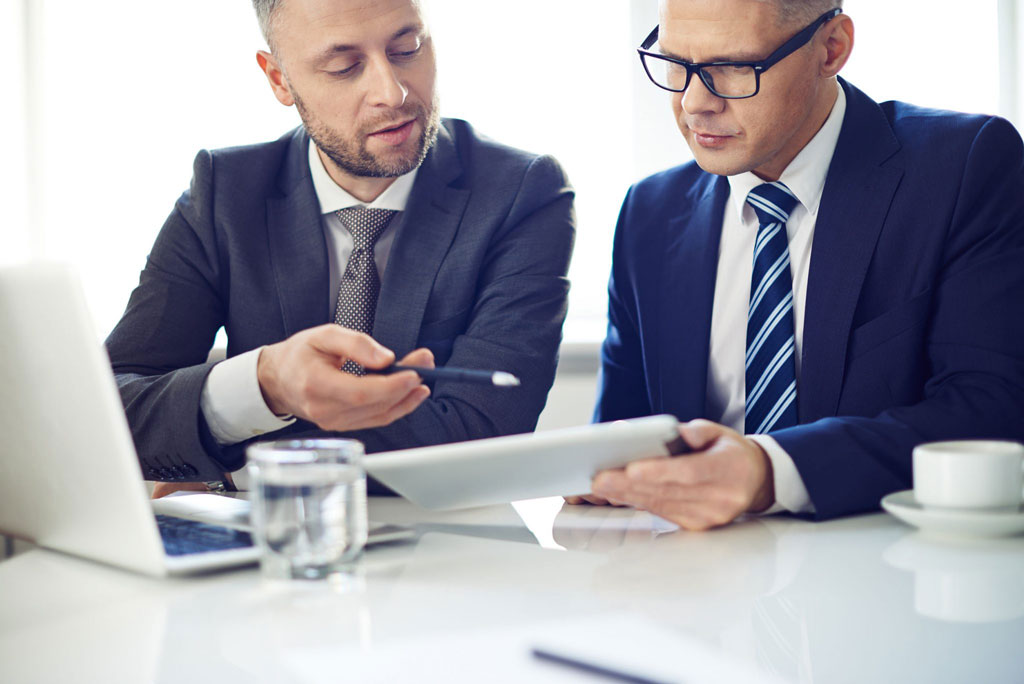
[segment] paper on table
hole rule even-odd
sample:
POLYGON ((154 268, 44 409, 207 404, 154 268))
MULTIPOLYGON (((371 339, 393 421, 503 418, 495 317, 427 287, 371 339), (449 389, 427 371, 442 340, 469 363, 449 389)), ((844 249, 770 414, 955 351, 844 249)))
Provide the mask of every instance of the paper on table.
POLYGON ((736 662, 688 636, 634 614, 605 614, 598 616, 544 622, 500 629, 468 631, 393 640, 363 648, 355 645, 330 648, 298 648, 281 655, 282 664, 302 682, 336 682, 340 678, 364 682, 392 682, 407 679, 412 672, 421 681, 443 680, 454 682, 503 681, 555 682, 592 681, 595 676, 567 666, 541 661, 530 654, 535 648, 658 682, 717 683, 734 682, 779 684, 783 681, 765 674, 747 664, 736 662))
POLYGON ((214 494, 184 492, 179 495, 174 494, 151 501, 155 513, 175 516, 202 522, 231 526, 248 526, 251 503, 244 499, 214 494))

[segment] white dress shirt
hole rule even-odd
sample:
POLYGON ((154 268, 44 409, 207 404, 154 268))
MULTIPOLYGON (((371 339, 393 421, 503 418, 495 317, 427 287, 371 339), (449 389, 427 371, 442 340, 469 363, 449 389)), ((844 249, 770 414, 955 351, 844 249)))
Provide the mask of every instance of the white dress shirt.
MULTIPOLYGON (((278 417, 267 407, 258 384, 257 369, 260 347, 217 364, 208 375, 201 394, 200 407, 214 438, 222 445, 234 444, 284 427, 295 421, 293 417, 278 417)), ((314 144, 310 140, 308 152, 309 164, 314 189, 320 205, 322 226, 326 241, 329 271, 329 290, 322 295, 331 302, 331 312, 336 309, 341 276, 354 246, 353 237, 334 212, 354 206, 404 211, 417 173, 416 169, 398 178, 369 205, 353 197, 332 180, 322 162, 314 144)), ((399 219, 397 215, 375 244, 374 256, 379 275, 383 276, 399 219)))
MULTIPOLYGON (((707 404, 711 419, 744 433, 746 328, 753 263, 753 250, 759 222, 752 207, 746 203, 747 194, 764 181, 750 171, 728 177, 730 193, 724 213, 713 304, 707 386, 707 404)), ((836 84, 837 96, 830 114, 821 128, 786 168, 779 179, 795 194, 799 201, 786 224, 792 276, 796 374, 798 393, 800 385, 803 322, 813 237, 818 210, 828 170, 840 132, 846 107, 846 99, 842 88, 836 84)), ((747 435, 765 449, 772 463, 776 503, 768 512, 788 511, 801 512, 813 510, 807 490, 791 458, 772 437, 765 435, 747 435)))

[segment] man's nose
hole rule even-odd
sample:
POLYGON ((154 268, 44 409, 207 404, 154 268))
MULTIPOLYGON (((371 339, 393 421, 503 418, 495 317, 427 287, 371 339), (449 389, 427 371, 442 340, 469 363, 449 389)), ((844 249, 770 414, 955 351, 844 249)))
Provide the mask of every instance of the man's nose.
POLYGON ((402 106, 408 94, 408 89, 398 76, 393 66, 386 57, 370 60, 368 78, 368 104, 375 106, 385 106, 395 108, 402 106))
POLYGON ((699 75, 695 73, 691 78, 689 85, 682 94, 682 107, 685 112, 692 115, 707 113, 720 113, 725 106, 726 100, 717 96, 708 89, 699 75))

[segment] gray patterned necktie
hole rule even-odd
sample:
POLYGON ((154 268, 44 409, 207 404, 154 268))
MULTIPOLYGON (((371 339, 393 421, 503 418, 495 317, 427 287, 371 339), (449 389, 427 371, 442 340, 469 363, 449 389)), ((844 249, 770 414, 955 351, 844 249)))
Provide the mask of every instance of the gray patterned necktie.
MULTIPOLYGON (((334 321, 341 326, 368 334, 372 333, 380 287, 380 280, 374 257, 374 245, 386 229, 397 212, 392 210, 352 207, 337 211, 336 214, 353 238, 354 246, 341 278, 334 321)), ((363 376, 364 368, 349 359, 342 367, 344 371, 363 376)))

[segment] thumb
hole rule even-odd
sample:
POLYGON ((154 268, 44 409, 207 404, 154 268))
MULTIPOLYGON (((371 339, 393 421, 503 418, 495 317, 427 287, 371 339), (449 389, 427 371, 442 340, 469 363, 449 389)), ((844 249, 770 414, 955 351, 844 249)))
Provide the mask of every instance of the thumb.
POLYGON ((690 447, 695 451, 701 451, 705 450, 722 435, 728 430, 725 427, 710 421, 702 419, 697 419, 683 424, 679 426, 679 430, 680 434, 690 447))
POLYGON ((326 324, 316 329, 310 340, 312 345, 317 351, 333 357, 336 366, 340 366, 344 361, 349 359, 365 367, 374 369, 386 367, 394 362, 395 356, 393 352, 379 344, 371 337, 364 333, 345 328, 336 324, 326 324))
POLYGON ((434 368, 435 366, 433 353, 427 348, 421 348, 413 351, 408 354, 399 361, 400 365, 412 366, 430 368, 434 368))

